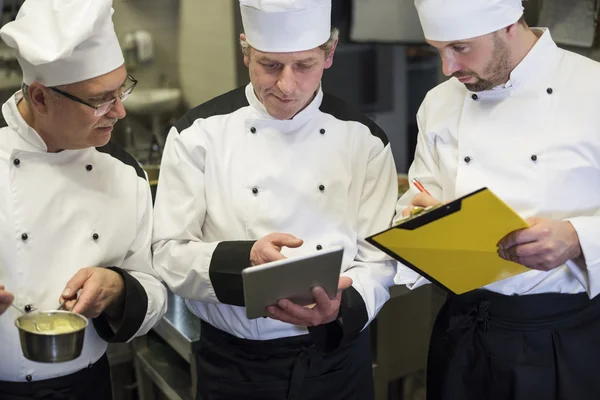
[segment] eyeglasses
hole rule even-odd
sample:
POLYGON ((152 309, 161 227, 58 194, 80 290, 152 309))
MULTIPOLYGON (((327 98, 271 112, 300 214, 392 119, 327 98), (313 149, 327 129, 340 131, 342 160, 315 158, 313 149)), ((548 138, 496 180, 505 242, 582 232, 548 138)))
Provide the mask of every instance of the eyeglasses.
POLYGON ((108 113, 114 106, 118 98, 123 103, 132 92, 138 83, 139 82, 130 75, 128 75, 126 82, 122 85, 120 90, 121 92, 117 97, 107 102, 96 105, 91 104, 87 102, 82 99, 57 88, 53 87, 48 87, 53 91, 62 95, 67 98, 71 100, 89 107, 95 109, 95 116, 102 116, 108 113))

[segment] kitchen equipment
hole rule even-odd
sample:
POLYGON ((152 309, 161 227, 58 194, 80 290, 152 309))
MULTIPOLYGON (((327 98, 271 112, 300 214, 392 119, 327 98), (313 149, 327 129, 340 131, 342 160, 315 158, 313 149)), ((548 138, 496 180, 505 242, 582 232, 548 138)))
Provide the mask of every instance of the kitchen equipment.
POLYGON ((85 330, 88 324, 88 319, 81 315, 68 311, 54 310, 25 314, 16 319, 15 324, 19 331, 21 347, 25 357, 31 361, 47 363, 55 363, 69 361, 80 356, 84 342, 85 330))

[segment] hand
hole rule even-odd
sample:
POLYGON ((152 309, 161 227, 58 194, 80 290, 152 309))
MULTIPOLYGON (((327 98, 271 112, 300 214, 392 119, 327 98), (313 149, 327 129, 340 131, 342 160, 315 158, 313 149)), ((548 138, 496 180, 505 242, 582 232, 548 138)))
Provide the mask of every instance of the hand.
POLYGON ((299 239, 292 235, 283 233, 271 233, 255 242, 255 243, 251 249, 250 256, 250 264, 254 266, 287 258, 281 254, 281 248, 285 246, 286 247, 295 248, 299 247, 303 244, 303 240, 299 239))
POLYGON ((510 233, 498 243, 499 248, 498 253, 503 258, 523 265, 529 268, 544 271, 550 271, 562 265, 568 260, 582 257, 582 251, 576 230, 570 222, 538 218, 527 219, 531 227, 510 233))
POLYGON ((6 291, 4 286, 0 284, 0 315, 2 315, 10 306, 14 300, 14 297, 10 292, 6 291))
POLYGON ((267 307, 267 313, 270 318, 296 325, 311 327, 326 324, 335 320, 338 316, 341 299, 342 291, 352 286, 352 279, 348 277, 340 277, 337 294, 334 299, 330 299, 324 289, 319 287, 313 288, 313 294, 315 302, 315 306, 301 306, 286 299, 280 300, 276 306, 271 306, 267 307))
POLYGON ((105 311, 109 317, 117 319, 122 313, 124 298, 124 282, 122 277, 118 273, 106 268, 101 268, 92 267, 80 269, 67 283, 66 287, 59 299, 60 303, 66 302, 64 305, 65 309, 70 310, 75 305, 72 311, 83 315, 89 318, 95 318, 105 311), (77 300, 77 293, 80 289, 81 292, 77 300))
POLYGON ((424 208, 440 204, 440 202, 427 193, 421 192, 413 197, 409 206, 405 208, 402 212, 402 217, 407 217, 411 215, 411 211, 416 207, 422 207, 424 208))

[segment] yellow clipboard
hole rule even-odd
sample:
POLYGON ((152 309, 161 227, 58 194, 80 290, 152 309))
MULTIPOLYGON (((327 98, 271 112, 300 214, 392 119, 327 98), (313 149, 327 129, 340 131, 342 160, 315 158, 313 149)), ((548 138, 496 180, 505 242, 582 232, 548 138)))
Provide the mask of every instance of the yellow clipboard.
POLYGON ((403 220, 393 227, 365 239, 370 243, 445 290, 455 294, 461 294, 510 277, 529 271, 529 269, 519 264, 502 259, 497 253, 497 243, 510 232, 529 227, 527 222, 487 188, 483 188, 453 201, 412 217, 403 220))

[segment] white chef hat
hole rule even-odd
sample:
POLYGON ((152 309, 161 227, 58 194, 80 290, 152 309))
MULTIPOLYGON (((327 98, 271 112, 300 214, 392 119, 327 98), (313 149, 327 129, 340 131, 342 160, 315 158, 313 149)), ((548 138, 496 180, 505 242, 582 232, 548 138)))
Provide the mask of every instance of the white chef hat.
POLYGON ((0 31, 0 35, 6 44, 15 50, 18 61, 22 69, 24 84, 30 84, 37 81, 46 86, 55 86, 78 82, 97 77, 113 71, 125 63, 112 20, 112 0, 25 0, 15 20, 5 25, 0 31))
POLYGON ((523 14, 522 0, 414 0, 426 39, 437 41, 455 41, 473 38, 494 32, 517 22, 523 14))
POLYGON ((240 0, 241 12, 245 35, 249 44, 256 49, 265 52, 292 52, 309 50, 321 46, 329 40, 331 32, 331 0, 240 0))

